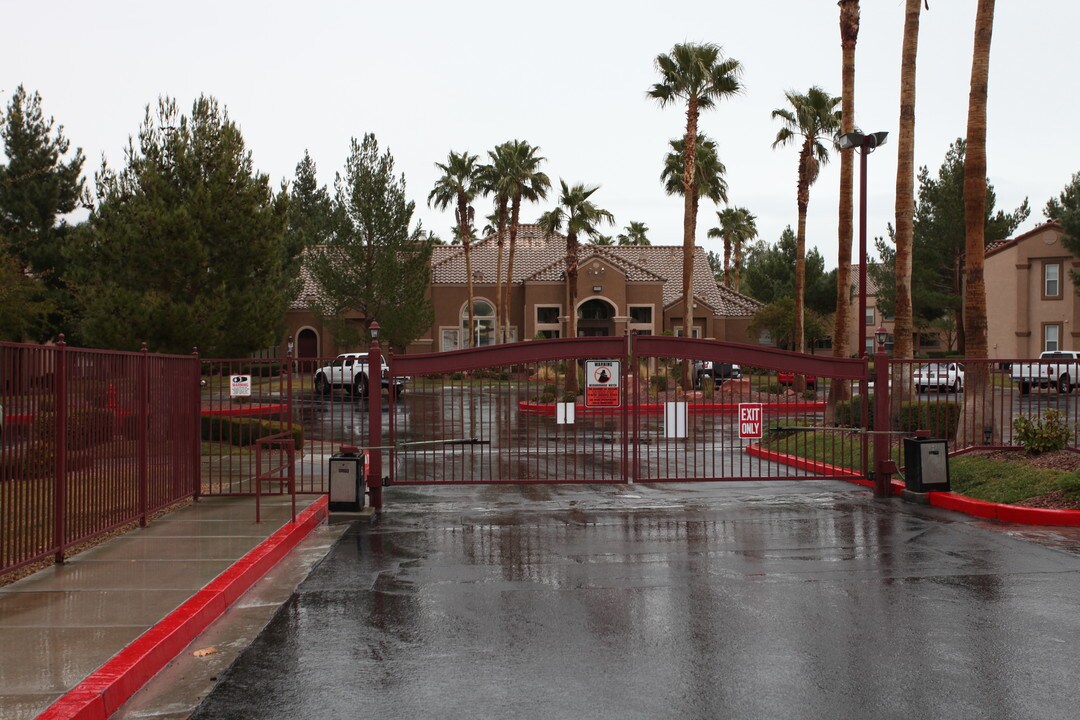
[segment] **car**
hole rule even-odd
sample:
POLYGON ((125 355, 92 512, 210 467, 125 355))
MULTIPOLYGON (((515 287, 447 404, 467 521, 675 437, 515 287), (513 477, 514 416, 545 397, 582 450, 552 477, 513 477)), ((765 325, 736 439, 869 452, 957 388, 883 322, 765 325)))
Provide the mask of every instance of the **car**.
MULTIPOLYGON (((789 386, 794 384, 795 373, 792 371, 778 371, 777 375, 778 383, 783 386, 789 386)), ((806 387, 811 388, 816 388, 816 377, 811 375, 805 375, 806 387)))
POLYGON ((934 388, 940 392, 947 391, 958 393, 963 391, 964 377, 964 366, 955 362, 941 362, 922 365, 916 368, 913 377, 913 384, 917 392, 928 392, 930 388, 934 388))
MULTIPOLYGON (((368 352, 360 353, 345 353, 337 356, 333 362, 318 369, 315 374, 314 385, 317 394, 326 396, 335 388, 350 392, 357 397, 366 397, 368 388, 368 352)), ((390 388, 389 367, 384 356, 381 363, 382 373, 381 387, 390 388)), ((407 377, 394 378, 394 388, 399 397, 404 391, 407 377)))
POLYGON ((741 378, 741 369, 739 365, 727 362, 713 361, 694 361, 693 367, 695 382, 696 386, 700 387, 705 377, 712 378, 713 382, 718 385, 729 379, 737 379, 741 378))

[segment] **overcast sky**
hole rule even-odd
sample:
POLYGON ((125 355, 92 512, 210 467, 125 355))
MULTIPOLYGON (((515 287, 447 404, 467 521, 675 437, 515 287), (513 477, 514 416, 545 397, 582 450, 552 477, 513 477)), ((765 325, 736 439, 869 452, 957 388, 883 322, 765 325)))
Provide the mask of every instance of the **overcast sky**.
MULTIPOLYGON (((658 179, 668 140, 682 134, 685 120, 681 108, 660 108, 644 94, 658 78, 653 59, 679 41, 715 42, 743 65, 745 92, 701 116, 701 130, 717 139, 728 174, 730 202, 753 211, 761 236, 773 243, 786 225, 796 226, 796 147, 770 149, 779 126, 769 113, 785 104, 785 90, 804 91, 816 84, 839 96, 842 78, 837 6, 833 0, 598 2, 550 0, 542 4, 504 2, 207 2, 159 3, 54 1, 9 3, 4 10, 4 40, 0 45, 0 100, 6 105, 19 82, 42 94, 46 109, 87 156, 88 180, 103 156, 118 166, 128 137, 136 132, 146 105, 167 93, 187 112, 200 92, 218 97, 241 128, 257 167, 275 180, 290 179, 306 148, 317 163, 321 182, 332 185, 335 172, 343 167, 351 139, 373 131, 383 148, 390 148, 425 227, 449 240, 453 214, 428 210, 425 199, 438 174, 434 166, 452 149, 480 154, 514 137, 540 146, 550 178, 601 185, 594 201, 613 212, 619 228, 634 220, 648 223, 653 244, 681 243, 682 203, 664 195, 658 179)), ((988 173, 1002 209, 1012 209, 1028 196, 1033 212, 1021 232, 1042 221, 1042 207, 1080 168, 1075 42, 1080 6, 1076 0, 998 2, 990 66, 988 173)), ((951 142, 965 133, 975 0, 933 0, 922 14, 918 64, 916 163, 937 171, 951 142)), ((864 0, 857 56, 856 122, 864 131, 888 130, 890 143, 869 158, 869 236, 882 235, 893 217, 903 0, 864 0)), ((807 239, 835 266, 839 162, 833 160, 811 191, 807 239)), ((711 203, 701 207, 697 243, 719 250, 705 232, 716 223, 711 203)), ((550 201, 523 209, 527 223, 552 206, 550 201)), ((477 216, 491 211, 481 199, 477 216)))

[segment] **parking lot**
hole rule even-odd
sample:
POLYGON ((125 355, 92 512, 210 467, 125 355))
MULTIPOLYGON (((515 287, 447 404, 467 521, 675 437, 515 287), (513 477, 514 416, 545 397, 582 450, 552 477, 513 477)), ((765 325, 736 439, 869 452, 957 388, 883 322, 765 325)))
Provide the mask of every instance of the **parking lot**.
POLYGON ((1047 538, 900 501, 875 501, 862 489, 832 481, 599 487, 535 486, 389 489, 385 516, 377 527, 356 525, 347 531, 198 710, 198 718, 657 717, 1013 717, 1072 718, 1080 696, 1073 673, 1080 659, 1080 536, 1066 531, 1047 538))

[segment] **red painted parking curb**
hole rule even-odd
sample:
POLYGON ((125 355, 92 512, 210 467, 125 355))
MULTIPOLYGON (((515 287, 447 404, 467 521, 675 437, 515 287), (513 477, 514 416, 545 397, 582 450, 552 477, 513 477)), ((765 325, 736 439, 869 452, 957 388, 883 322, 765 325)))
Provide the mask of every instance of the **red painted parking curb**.
POLYGON ((201 590, 117 654, 78 685, 57 700, 39 716, 39 720, 105 720, 226 610, 234 602, 317 526, 327 515, 328 498, 323 495, 297 517, 296 522, 285 525, 219 575, 201 590))
MULTIPOLYGON (((979 500, 948 492, 928 492, 929 505, 959 512, 980 518, 1018 524, 1075 527, 1080 527, 1080 511, 1033 508, 979 500)), ((872 487, 873 482, 850 476, 856 474, 849 470, 776 451, 760 448, 755 445, 748 445, 746 449, 747 454, 776 462, 826 475, 834 475, 838 478, 863 486, 872 487)), ((892 481, 892 493, 898 496, 904 488, 904 483, 892 481)))

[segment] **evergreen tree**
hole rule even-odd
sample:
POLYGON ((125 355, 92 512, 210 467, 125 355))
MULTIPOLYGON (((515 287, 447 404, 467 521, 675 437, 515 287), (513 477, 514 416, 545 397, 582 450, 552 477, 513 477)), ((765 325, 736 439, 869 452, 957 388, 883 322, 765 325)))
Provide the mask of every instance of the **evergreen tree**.
MULTIPOLYGON (((1063 240, 1064 246, 1075 255, 1080 256, 1080 171, 1072 176, 1070 183, 1066 186, 1056 199, 1052 198, 1046 204, 1044 213, 1049 220, 1054 220, 1060 223, 1065 233, 1063 240)), ((1078 294, 1080 294, 1080 274, 1071 269, 1070 274, 1078 294)))
POLYGON ((58 332, 72 333, 74 307, 64 279, 65 269, 64 247, 70 236, 72 228, 63 217, 77 209, 84 191, 84 182, 81 176, 84 158, 80 148, 70 153, 70 143, 52 117, 46 118, 39 93, 31 94, 20 84, 0 119, 0 136, 3 140, 7 164, 0 164, 0 234, 4 237, 8 256, 35 281, 43 285, 44 290, 35 290, 25 280, 18 280, 19 292, 30 291, 35 298, 34 324, 23 327, 24 336, 42 339, 53 336, 58 332), (46 308, 50 311, 43 315, 39 312, 46 308))
POLYGON ((319 186, 316 175, 317 169, 315 163, 306 150, 304 156, 295 169, 295 177, 289 192, 287 240, 291 254, 298 257, 303 250, 324 242, 329 238, 334 225, 332 200, 326 186, 319 186))
MULTIPOLYGON (((918 330, 947 315, 952 319, 961 353, 964 347, 964 333, 962 311, 962 274, 965 249, 965 227, 963 193, 963 172, 966 144, 963 139, 957 139, 950 147, 936 177, 931 179, 927 167, 920 168, 918 179, 919 188, 913 227, 912 270, 912 294, 913 326, 918 330)), ((879 237, 876 242, 880 263, 868 266, 868 274, 878 284, 877 306, 892 315, 895 297, 893 228, 889 226, 889 241, 879 237)), ((985 233, 987 243, 1007 239, 1031 214, 1027 200, 1011 212, 995 211, 996 195, 993 186, 987 182, 985 233)))
MULTIPOLYGON (((742 278, 742 292, 769 305, 784 298, 795 298, 795 263, 797 244, 796 234, 789 225, 783 232, 778 242, 772 246, 762 239, 747 248, 742 278)), ((836 269, 826 272, 824 268, 824 258, 816 248, 810 248, 805 257, 806 288, 805 297, 806 307, 819 315, 829 315, 835 311, 835 293, 836 269)))
POLYGON ((196 345, 202 354, 213 357, 240 357, 273 344, 282 336, 284 315, 295 293, 296 250, 287 242, 287 205, 284 193, 274 196, 267 175, 256 173, 239 129, 215 99, 204 96, 194 102, 190 116, 182 116, 173 99, 160 99, 154 115, 148 105, 137 140, 129 140, 125 167, 118 172, 104 166, 96 176, 97 204, 91 215, 92 239, 80 247, 80 296, 87 310, 82 328, 90 342, 103 347, 134 349, 144 340, 153 351, 187 353, 196 345))
POLYGON ((410 228, 416 204, 406 199, 404 176, 394 176, 394 159, 388 150, 380 155, 375 135, 366 133, 361 143, 353 138, 344 173, 335 179, 334 230, 326 244, 312 253, 308 266, 321 291, 315 310, 332 324, 341 325, 346 313, 358 310, 364 317, 366 326, 377 319, 386 346, 401 347, 429 330, 434 318, 431 302, 426 297, 430 276, 431 243, 423 241, 425 237, 419 223, 410 228))

